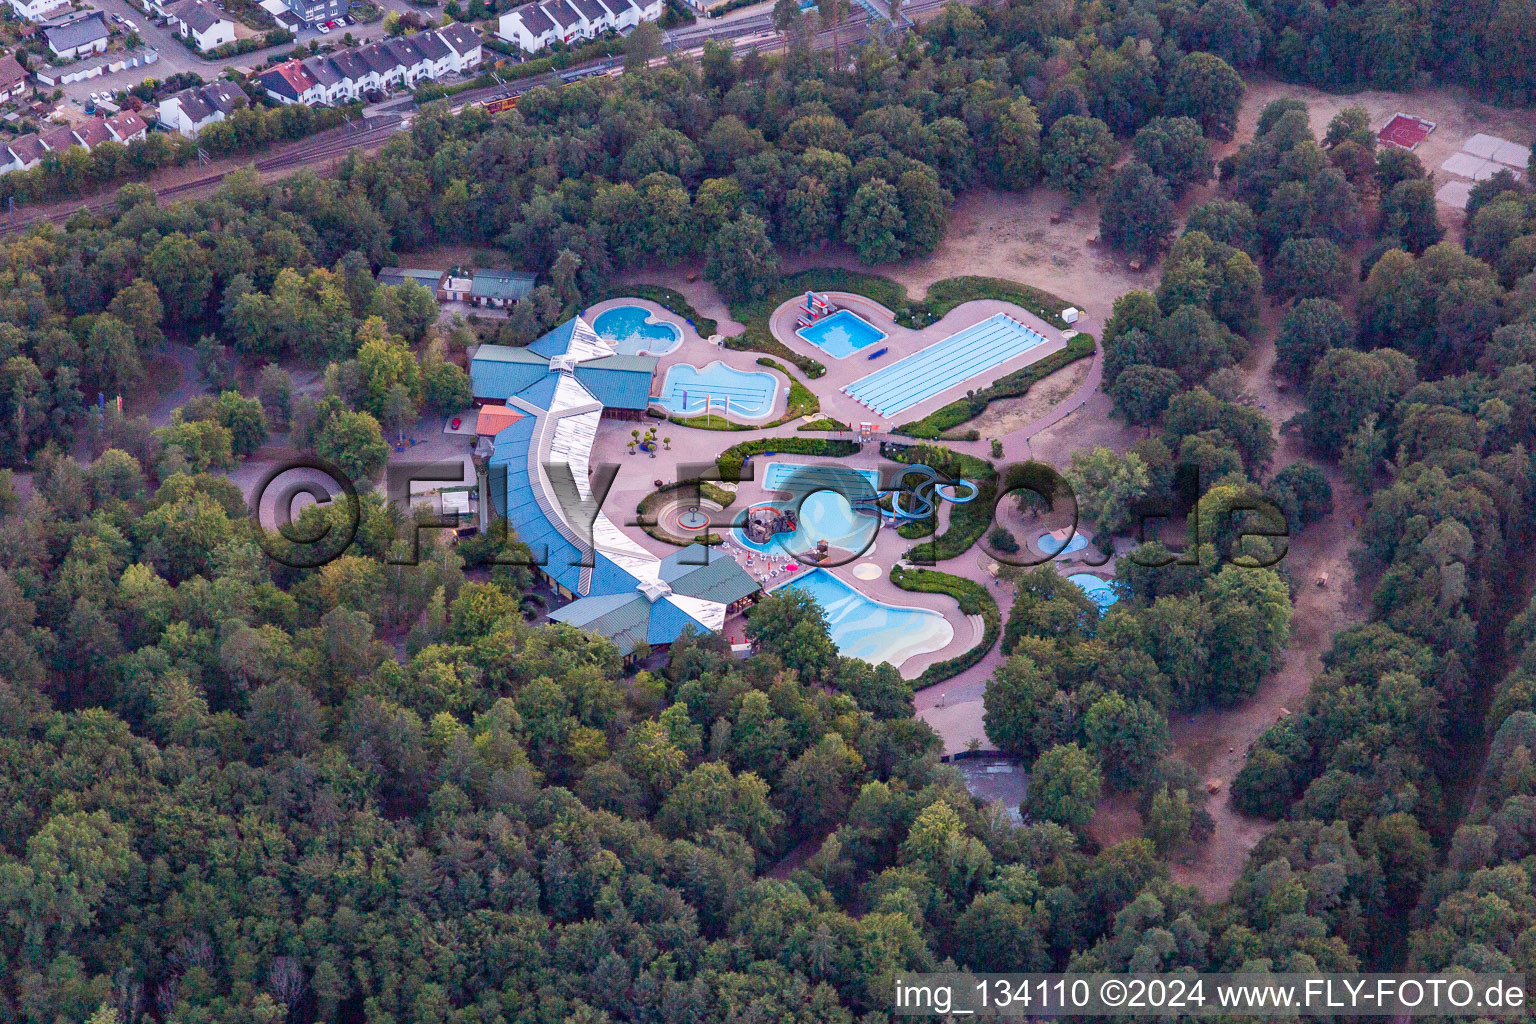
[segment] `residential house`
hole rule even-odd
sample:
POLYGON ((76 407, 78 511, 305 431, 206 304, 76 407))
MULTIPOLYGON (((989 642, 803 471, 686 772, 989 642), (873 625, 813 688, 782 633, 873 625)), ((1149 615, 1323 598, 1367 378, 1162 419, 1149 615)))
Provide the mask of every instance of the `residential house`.
POLYGON ((386 91, 403 81, 405 70, 399 63, 395 57, 382 43, 374 42, 360 47, 357 51, 359 57, 372 74, 370 81, 375 83, 370 88, 380 91, 386 91))
POLYGON ((48 152, 61 152, 79 145, 72 128, 68 126, 61 126, 48 129, 40 134, 40 140, 48 152))
POLYGON ((24 96, 26 92, 26 72, 14 56, 7 54, 0 57, 0 103, 7 102, 24 96))
POLYGON ((94 119, 73 129, 73 135, 78 144, 89 150, 100 143, 110 141, 118 141, 108 126, 106 121, 101 119, 94 119))
POLYGON ((446 42, 438 32, 424 31, 412 37, 413 42, 421 52, 426 63, 427 70, 425 77, 431 80, 435 80, 457 71, 459 62, 457 53, 448 46, 446 42))
POLYGON ((31 169, 39 164, 48 151, 38 134, 33 133, 16 138, 7 146, 12 156, 13 168, 21 170, 31 169))
POLYGON ((499 269, 482 268, 475 271, 471 278, 470 300, 476 305, 497 308, 509 307, 528 295, 534 288, 537 276, 531 273, 499 269))
POLYGON ((291 14, 306 26, 315 27, 325 22, 339 18, 347 12, 348 0, 284 0, 291 14))
POLYGON ((312 74, 297 60, 289 60, 270 69, 261 75, 258 81, 267 94, 279 102, 285 104, 317 105, 323 101, 324 90, 312 74))
POLYGON ((353 49, 333 53, 330 58, 333 65, 343 78, 337 92, 338 97, 343 103, 359 99, 364 91, 364 81, 368 79, 370 71, 353 49))
POLYGON ((186 0, 170 10, 167 15, 177 26, 177 31, 183 38, 191 41, 198 49, 206 52, 235 41, 234 23, 217 8, 203 0, 186 0))
POLYGON ((107 119, 104 123, 116 141, 125 144, 143 140, 148 134, 148 124, 137 112, 125 111, 107 119))
POLYGON ((663 12, 663 0, 535 0, 500 15, 497 36, 529 52, 540 50, 556 41, 575 43, 592 39, 605 31, 626 32, 644 20, 658 20, 663 12))
POLYGON ((302 60, 303 69, 320 85, 323 102, 329 105, 345 98, 341 94, 345 84, 343 77, 332 59, 323 55, 302 60))
POLYGON ((37 21, 41 20, 55 9, 68 6, 67 0, 7 0, 8 4, 21 19, 28 21, 37 21))
POLYGON ((232 83, 221 81, 181 91, 162 101, 159 108, 159 122, 187 137, 195 138, 207 125, 223 120, 236 109, 248 105, 248 98, 242 90, 232 83))
POLYGON ((466 24, 456 22, 436 31, 454 53, 456 60, 453 69, 457 74, 466 75, 478 69, 483 59, 482 40, 477 30, 466 24))
POLYGON ((61 59, 73 59, 106 50, 110 35, 104 16, 98 11, 68 22, 43 28, 43 34, 51 51, 61 59))

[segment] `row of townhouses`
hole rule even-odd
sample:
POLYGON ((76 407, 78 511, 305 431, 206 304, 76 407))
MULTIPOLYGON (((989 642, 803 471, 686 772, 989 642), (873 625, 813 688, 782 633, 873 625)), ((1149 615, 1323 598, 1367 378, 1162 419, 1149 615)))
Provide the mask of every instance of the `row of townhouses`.
POLYGON ((300 60, 291 60, 270 69, 259 77, 260 84, 269 96, 283 104, 321 105, 354 101, 371 92, 386 92, 398 86, 410 87, 453 74, 472 74, 482 62, 482 42, 478 33, 467 25, 456 23, 445 27, 300 60))
POLYGON ((158 119, 162 125, 190 138, 194 138, 209 125, 223 120, 235 111, 248 105, 248 97, 236 84, 226 81, 219 81, 184 90, 164 99, 158 106, 158 119))
POLYGON ((147 135, 148 125, 137 113, 124 112, 111 118, 93 120, 76 127, 64 126, 19 137, 0 149, 0 174, 29 169, 38 165, 49 152, 59 152, 78 146, 88 150, 103 142, 112 141, 124 144, 143 139, 147 135))
POLYGON ((502 14, 498 26, 498 36, 528 52, 538 51, 557 41, 571 43, 593 39, 606 30, 625 32, 644 21, 655 21, 661 17, 664 9, 663 0, 536 0, 502 14))

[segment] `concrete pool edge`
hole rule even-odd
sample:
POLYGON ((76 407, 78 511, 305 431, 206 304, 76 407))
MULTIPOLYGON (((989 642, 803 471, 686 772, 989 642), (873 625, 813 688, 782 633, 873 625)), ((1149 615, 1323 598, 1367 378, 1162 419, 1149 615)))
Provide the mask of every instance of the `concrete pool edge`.
MULTIPOLYGON (((683 368, 691 369, 696 374, 703 374, 715 367, 742 377, 760 376, 770 380, 773 386, 766 411, 756 416, 744 416, 734 409, 721 416, 727 421, 757 427, 765 427, 775 416, 782 392, 787 405, 787 386, 780 381, 780 375, 764 367, 748 370, 732 366, 723 359, 715 358, 701 367, 692 363, 679 361, 668 364, 663 372, 660 386, 664 398, 668 380, 674 371, 683 368)), ((651 396, 650 406, 661 409, 669 419, 676 417, 683 419, 694 418, 704 413, 677 412, 669 408, 655 396, 651 396)))

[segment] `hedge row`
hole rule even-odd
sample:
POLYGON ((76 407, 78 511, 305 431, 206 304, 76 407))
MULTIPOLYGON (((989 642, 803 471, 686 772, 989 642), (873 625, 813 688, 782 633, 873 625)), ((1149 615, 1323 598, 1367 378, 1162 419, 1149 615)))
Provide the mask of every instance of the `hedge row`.
POLYGON ((845 458, 859 452, 862 448, 858 442, 817 438, 779 437, 758 439, 741 443, 726 450, 716 460, 721 479, 729 481, 739 481, 742 467, 748 457, 769 452, 788 454, 816 455, 834 458, 845 458))
POLYGON ((893 433, 925 439, 934 439, 981 414, 992 401, 1022 396, 1038 381, 1077 360, 1092 356, 1095 349, 1093 336, 1080 333, 1070 340, 1066 347, 1030 365, 1008 374, 987 387, 947 405, 920 419, 893 428, 893 433))
POLYGON ((1000 278, 964 276, 940 281, 929 287, 925 299, 918 303, 904 304, 904 308, 890 307, 897 312, 897 322, 907 327, 920 328, 935 322, 957 306, 969 301, 988 299, 1010 302, 1038 316, 1059 329, 1065 329, 1069 326, 1060 317, 1060 312, 1071 303, 1041 289, 1000 278))
POLYGON ((986 587, 970 579, 946 573, 921 568, 907 569, 896 566, 891 569, 890 579, 897 586, 909 592, 942 593, 955 597, 964 615, 981 615, 984 621, 984 633, 981 642, 961 654, 930 666, 913 681, 913 689, 921 689, 951 678, 981 661, 1001 636, 1002 618, 996 601, 986 587))

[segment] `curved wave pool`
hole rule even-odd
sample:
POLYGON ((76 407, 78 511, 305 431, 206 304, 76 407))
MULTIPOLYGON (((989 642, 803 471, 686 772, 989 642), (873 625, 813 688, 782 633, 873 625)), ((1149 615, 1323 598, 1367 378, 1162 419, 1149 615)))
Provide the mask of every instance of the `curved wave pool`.
POLYGON ((945 616, 930 609, 897 607, 872 600, 827 571, 817 568, 779 588, 797 590, 813 596, 826 612, 831 637, 840 654, 878 664, 883 662, 897 666, 914 656, 940 650, 954 638, 954 628, 945 616))
POLYGON ((1077 573, 1067 576, 1068 580, 1083 589, 1091 601, 1099 607, 1101 614, 1119 600, 1119 595, 1110 581, 1089 573, 1077 573))
POLYGON ((598 315, 592 322, 593 330, 614 345, 620 354, 661 356, 671 352, 679 346, 682 340, 681 331, 674 325, 653 318, 653 314, 643 307, 626 305, 611 308, 598 315))

